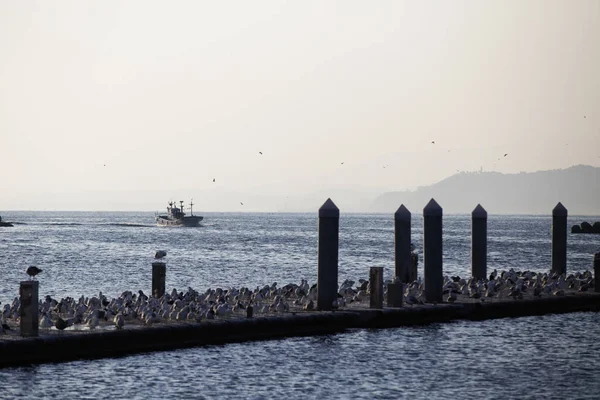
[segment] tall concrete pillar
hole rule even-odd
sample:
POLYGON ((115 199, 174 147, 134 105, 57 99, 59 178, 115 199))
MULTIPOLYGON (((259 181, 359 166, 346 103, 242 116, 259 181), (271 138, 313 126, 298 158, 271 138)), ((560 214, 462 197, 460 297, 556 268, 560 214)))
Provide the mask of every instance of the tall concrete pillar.
POLYGON ((600 293, 600 253, 596 253, 594 257, 594 271, 595 291, 596 293, 600 293))
POLYGON ((370 308, 382 309, 383 307, 384 290, 383 287, 383 267, 371 267, 370 270, 369 280, 370 288, 370 308))
POLYGON ((423 210, 424 222, 423 236, 424 250, 424 286, 426 301, 430 303, 436 302, 442 302, 443 296, 443 258, 442 235, 442 209, 434 199, 432 198, 423 210))
POLYGON ((395 275, 400 282, 406 283, 410 282, 411 252, 411 214, 407 208, 403 205, 401 205, 394 215, 394 223, 395 231, 394 240, 395 262, 395 275))
POLYGON ((559 202, 552 212, 552 254, 551 271, 560 274, 566 274, 567 254, 567 217, 568 213, 566 208, 559 202))
POLYGON ((166 263, 158 261, 152 263, 152 296, 156 298, 160 298, 165 294, 166 274, 166 263))
POLYGON ((471 228, 472 228, 471 247, 471 257, 472 277, 479 279, 486 279, 487 273, 487 212, 479 203, 472 213, 471 228))
POLYGON ((338 280, 338 259, 339 237, 339 209, 330 198, 319 208, 318 239, 318 263, 317 286, 317 310, 331 310, 334 300, 337 300, 338 280))
POLYGON ((21 336, 30 337, 37 337, 39 333, 39 317, 38 313, 39 293, 39 282, 30 280, 31 281, 21 281, 19 290, 20 298, 20 328, 21 336))

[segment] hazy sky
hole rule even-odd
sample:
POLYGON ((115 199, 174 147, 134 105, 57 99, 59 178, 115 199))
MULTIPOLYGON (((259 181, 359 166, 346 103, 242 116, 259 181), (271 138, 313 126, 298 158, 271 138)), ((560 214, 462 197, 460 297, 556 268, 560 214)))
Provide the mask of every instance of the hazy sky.
MULTIPOLYGON (((197 210, 216 211, 278 210, 323 203, 327 196, 349 188, 373 194, 431 184, 461 170, 533 171, 582 164, 600 166, 600 1, 294 1, 176 1, 0 1, 0 210, 162 210, 169 199, 195 200, 197 210)), ((346 200, 339 194, 340 209, 346 200)))

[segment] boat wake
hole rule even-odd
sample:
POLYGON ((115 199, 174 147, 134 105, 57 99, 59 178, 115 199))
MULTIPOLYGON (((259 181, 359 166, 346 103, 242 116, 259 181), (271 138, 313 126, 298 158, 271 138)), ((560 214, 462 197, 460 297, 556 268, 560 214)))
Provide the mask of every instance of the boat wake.
POLYGON ((83 223, 79 223, 63 222, 51 222, 49 223, 41 223, 38 225, 55 226, 79 226, 84 225, 83 223))
POLYGON ((148 224, 130 223, 108 223, 103 225, 111 226, 128 227, 153 227, 157 226, 153 224, 148 224))

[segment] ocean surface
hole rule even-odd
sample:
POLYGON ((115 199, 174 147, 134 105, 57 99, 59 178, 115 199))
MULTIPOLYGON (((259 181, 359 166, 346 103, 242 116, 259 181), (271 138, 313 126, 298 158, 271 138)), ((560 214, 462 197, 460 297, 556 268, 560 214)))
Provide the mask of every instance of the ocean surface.
MULTIPOLYGON (((444 324, 415 328, 352 331, 344 334, 209 347, 137 355, 122 358, 54 364, 0 370, 0 382, 10 383, 0 390, 0 398, 159 398, 188 396, 194 398, 544 398, 600 398, 600 316, 596 313, 576 313, 564 315, 444 324)), ((24 269, 31 264, 40 267, 40 296, 73 297, 97 295, 99 291, 112 298, 127 290, 151 292, 151 264, 156 250, 167 250, 167 290, 193 288, 201 292, 210 287, 254 287, 277 282, 280 286, 305 279, 315 284, 317 272, 317 214, 206 213, 201 228, 172 228, 155 226, 152 212, 0 212, 4 220, 17 222, 14 228, 0 228, 0 300, 4 305, 18 295, 19 281, 27 279, 24 269)), ((549 271, 551 246, 551 216, 488 216, 488 269, 549 271)), ((340 224, 339 280, 368 278, 369 266, 384 266, 386 279, 393 278, 393 217, 389 215, 341 214, 340 224)), ((470 215, 444 215, 444 274, 466 276, 470 275, 470 215)), ((568 272, 593 270, 593 254, 600 251, 600 235, 576 235, 568 234, 568 272)), ((413 215, 412 239, 422 257, 422 217, 413 215)), ((569 216, 569 225, 600 220, 598 216, 569 216)))

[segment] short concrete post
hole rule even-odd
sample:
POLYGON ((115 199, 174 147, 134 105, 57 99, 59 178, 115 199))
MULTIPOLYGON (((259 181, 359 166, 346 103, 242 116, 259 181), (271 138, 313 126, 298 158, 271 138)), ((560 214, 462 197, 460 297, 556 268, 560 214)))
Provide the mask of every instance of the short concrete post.
POLYGON ((566 208, 559 202, 552 212, 552 252, 551 271, 560 274, 566 274, 567 268, 567 217, 568 213, 566 208))
POLYGON ((39 293, 39 281, 21 281, 19 293, 20 295, 20 328, 21 336, 28 337, 37 337, 39 333, 39 317, 38 313, 39 293))
POLYGON ((600 253, 596 253, 594 257, 594 274, 595 288, 595 292, 600 293, 600 253))
POLYGON ((423 210, 424 222, 423 236, 424 250, 424 282, 425 298, 428 303, 441 303, 443 298, 443 258, 442 235, 442 209, 434 199, 431 199, 423 210))
POLYGON ((395 229, 394 240, 395 262, 395 275, 400 282, 406 283, 410 281, 411 253, 411 214, 407 208, 403 205, 401 205, 394 215, 394 223, 395 229))
POLYGON ((158 261, 152 263, 152 293, 153 297, 157 298, 161 298, 165 294, 166 274, 166 263, 158 261))
POLYGON ((472 217, 471 226, 472 230, 471 245, 471 255, 472 277, 479 279, 486 279, 487 273, 487 212, 479 203, 472 213, 472 217))
POLYGON ((387 287, 388 291, 387 292, 387 307, 402 307, 403 303, 403 283, 398 281, 398 282, 389 283, 387 287))
POLYGON ((370 288, 370 308, 382 309, 383 307, 384 290, 383 287, 383 267, 371 267, 370 270, 369 280, 370 288))
POLYGON ((339 208, 329 199, 319 208, 318 237, 318 263, 317 286, 317 310, 331 310, 333 307, 333 302, 337 300, 338 282, 338 258, 339 236, 339 208))
POLYGON ((411 283, 417 280, 418 276, 418 254, 414 253, 411 253, 411 261, 409 273, 409 282, 411 283))

